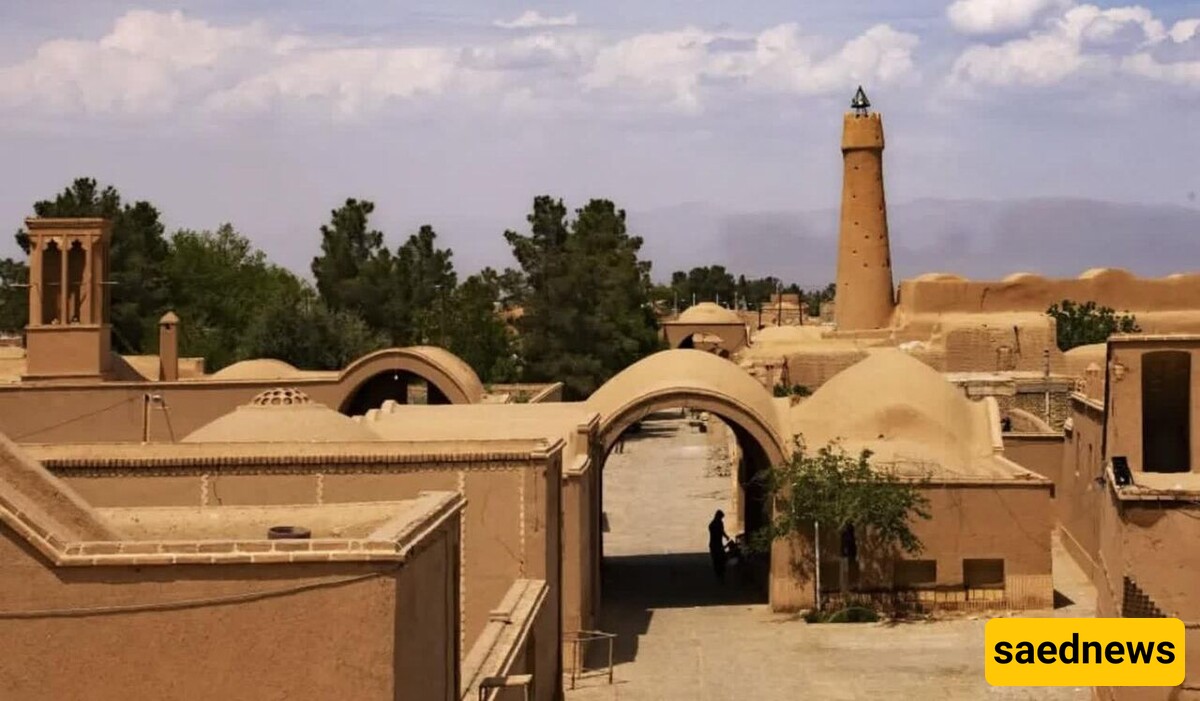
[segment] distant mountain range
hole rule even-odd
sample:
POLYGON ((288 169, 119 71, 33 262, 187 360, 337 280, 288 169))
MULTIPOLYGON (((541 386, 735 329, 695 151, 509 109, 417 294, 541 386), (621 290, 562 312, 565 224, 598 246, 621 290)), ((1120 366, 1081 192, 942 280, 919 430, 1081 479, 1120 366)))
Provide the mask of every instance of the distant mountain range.
MULTIPOLYGON (((1031 272, 1054 276, 1074 276, 1092 267, 1123 267, 1145 277, 1200 270, 1200 208, 1165 205, 1126 204, 1080 199, 1057 198, 1001 201, 924 199, 888 205, 893 264, 898 280, 929 272, 951 272, 974 278, 999 278, 1014 272, 1031 272)), ((629 214, 630 229, 645 238, 644 255, 654 262, 654 279, 665 280, 673 270, 718 263, 735 273, 757 276, 772 275, 815 288, 835 277, 838 211, 832 210, 743 213, 723 210, 706 204, 686 204, 629 214)))

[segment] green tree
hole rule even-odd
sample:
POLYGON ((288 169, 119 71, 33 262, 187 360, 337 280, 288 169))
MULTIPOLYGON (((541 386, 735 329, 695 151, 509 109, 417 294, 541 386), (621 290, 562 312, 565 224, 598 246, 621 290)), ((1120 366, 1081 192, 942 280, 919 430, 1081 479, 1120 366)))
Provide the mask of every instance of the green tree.
POLYGON ((26 263, 9 258, 0 260, 0 332, 21 333, 28 322, 28 267, 26 263))
POLYGON ((394 259, 384 245, 383 232, 370 228, 369 219, 375 207, 372 202, 350 198, 341 207, 332 211, 330 223, 321 227, 321 254, 313 259, 311 268, 321 300, 330 310, 348 312, 362 319, 373 329, 392 329, 395 297, 394 259))
POLYGON ((515 340, 510 330, 498 313, 500 306, 501 287, 500 276, 490 268, 486 268, 478 274, 470 276, 454 290, 449 307, 447 337, 447 347, 474 368, 484 382, 512 382, 519 379, 520 367, 515 340))
MULTIPOLYGON (((40 217, 104 217, 112 220, 113 225, 110 255, 110 317, 113 330, 115 351, 128 354, 141 353, 156 346, 157 322, 167 305, 167 285, 161 269, 169 253, 159 212, 150 202, 140 201, 131 204, 122 204, 121 196, 113 186, 99 187, 95 179, 79 178, 52 200, 40 201, 34 204, 34 213, 40 217)), ((27 232, 19 231, 15 238, 25 252, 29 253, 29 240, 27 232)))
POLYGON ((295 296, 303 284, 288 271, 270 263, 263 252, 257 249, 229 224, 222 224, 215 232, 182 230, 172 235, 163 271, 168 282, 171 306, 181 316, 181 353, 204 357, 207 370, 213 371, 247 357, 244 339, 264 307, 277 297, 295 296))
POLYGON ((817 318, 820 314, 821 303, 834 301, 836 294, 836 283, 829 283, 825 288, 812 290, 803 293, 803 298, 807 306, 807 314, 817 318))
POLYGON ((618 371, 661 347, 650 299, 649 263, 638 259, 643 239, 628 234, 625 213, 608 200, 593 200, 577 211, 575 219, 568 224, 563 201, 544 196, 536 198, 528 219, 532 233, 525 235, 508 230, 505 234, 524 275, 524 288, 517 298, 525 313, 517 322, 527 379, 538 381, 562 380, 570 398, 584 398, 618 371))
MULTIPOLYGON (((850 455, 835 441, 812 453, 798 438, 789 460, 762 473, 761 477, 773 508, 772 522, 756 535, 756 541, 762 548, 777 539, 810 537, 815 523, 823 534, 849 534, 855 543, 869 543, 876 555, 886 557, 898 548, 909 554, 919 553, 923 545, 910 526, 914 518, 929 519, 928 501, 920 491, 920 484, 872 466, 870 460, 872 453, 865 449, 856 456, 850 455)), ((848 590, 849 558, 843 549, 840 585, 844 595, 848 590)), ((820 563, 812 562, 814 572, 820 563)))
POLYGON ((279 359, 303 369, 326 370, 342 369, 353 360, 388 345, 386 337, 369 327, 361 318, 346 310, 333 310, 326 306, 311 287, 304 285, 295 290, 284 291, 267 301, 247 332, 243 344, 242 356, 279 359))
POLYGON ((1063 352, 1078 346, 1105 342, 1113 333, 1135 333, 1141 331, 1133 315, 1125 314, 1118 314, 1111 308, 1097 305, 1092 301, 1081 303, 1070 300, 1064 300, 1059 304, 1052 305, 1046 313, 1056 320, 1057 347, 1063 352))
POLYGON ((433 344, 447 346, 449 305, 455 292, 457 277, 453 266, 451 249, 439 249, 436 244, 436 233, 430 225, 423 225, 416 234, 412 235, 398 248, 393 269, 393 298, 391 302, 391 322, 387 328, 395 345, 433 344))
POLYGON ((752 308, 756 309, 770 300, 771 296, 777 293, 783 283, 777 278, 768 276, 763 278, 747 279, 744 275, 739 277, 736 290, 738 296, 752 308))
POLYGON ((729 304, 733 303, 737 285, 733 276, 722 265, 693 267, 689 272, 677 271, 672 274, 670 288, 678 295, 680 308, 685 308, 692 305, 694 299, 695 303, 720 301, 729 304))

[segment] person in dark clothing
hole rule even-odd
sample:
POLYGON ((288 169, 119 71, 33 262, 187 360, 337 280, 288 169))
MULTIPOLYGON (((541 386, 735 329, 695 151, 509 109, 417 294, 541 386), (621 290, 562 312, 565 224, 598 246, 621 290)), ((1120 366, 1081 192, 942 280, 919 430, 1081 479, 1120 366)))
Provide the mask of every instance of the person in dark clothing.
POLYGON ((725 543, 732 540, 725 532, 723 519, 724 515, 723 511, 717 510, 712 521, 708 524, 709 538, 709 549, 714 571, 719 581, 723 582, 727 555, 725 543))

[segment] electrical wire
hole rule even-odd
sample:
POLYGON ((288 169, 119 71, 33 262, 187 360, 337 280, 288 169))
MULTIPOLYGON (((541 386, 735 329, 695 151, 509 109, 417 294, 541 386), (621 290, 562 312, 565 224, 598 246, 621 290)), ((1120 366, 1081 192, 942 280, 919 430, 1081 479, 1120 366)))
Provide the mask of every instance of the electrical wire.
POLYGON ((250 602, 326 588, 336 587, 385 576, 398 571, 402 565, 397 565, 388 569, 329 581, 312 582, 289 587, 198 599, 188 599, 177 601, 90 607, 33 610, 27 611, 0 611, 0 620, 58 618, 69 618, 156 611, 169 611, 250 602))
POLYGON ((144 401, 143 395, 139 394, 121 400, 112 404, 73 417, 48 426, 46 426, 11 437, 11 439, 18 442, 28 437, 56 429, 61 427, 114 409, 124 404, 139 401, 144 401))

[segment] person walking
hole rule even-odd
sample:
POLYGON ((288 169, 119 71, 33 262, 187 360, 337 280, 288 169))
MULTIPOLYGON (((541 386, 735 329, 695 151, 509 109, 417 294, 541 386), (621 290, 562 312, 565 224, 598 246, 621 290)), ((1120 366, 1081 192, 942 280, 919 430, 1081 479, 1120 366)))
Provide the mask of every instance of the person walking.
POLYGON ((719 582, 724 582, 724 577, 727 554, 725 544, 732 539, 726 534, 723 521, 724 515, 723 510, 717 510, 712 520, 708 525, 709 539, 709 550, 714 572, 719 582))

